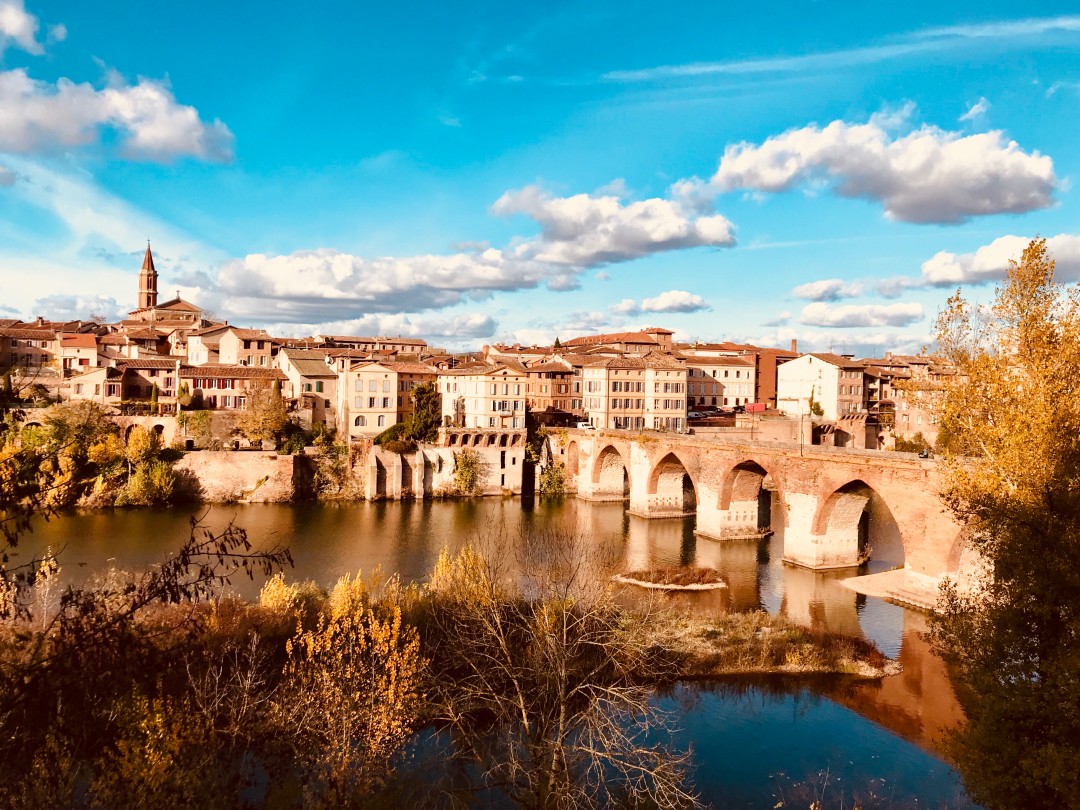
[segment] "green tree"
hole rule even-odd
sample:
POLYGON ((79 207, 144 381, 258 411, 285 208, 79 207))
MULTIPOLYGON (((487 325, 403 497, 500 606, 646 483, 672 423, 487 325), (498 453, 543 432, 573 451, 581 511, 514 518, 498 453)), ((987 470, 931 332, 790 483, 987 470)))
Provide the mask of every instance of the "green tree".
POLYGON ((417 442, 425 442, 430 443, 437 440, 439 427, 441 420, 441 398, 434 383, 425 383, 413 389, 411 396, 414 410, 406 422, 403 438, 417 442))
POLYGON ((563 346, 562 345, 560 339, 556 337, 552 348, 559 349, 563 346))
POLYGON ((150 411, 153 414, 157 414, 159 409, 159 390, 156 381, 152 386, 149 403, 150 411))
POLYGON ((951 438, 943 458, 946 502, 966 526, 968 546, 979 553, 985 565, 973 592, 946 585, 934 629, 936 644, 957 664, 969 722, 953 741, 952 751, 974 800, 992 807, 1080 807, 1080 588, 1080 419, 1080 289, 1054 282, 1054 263, 1042 239, 1033 241, 1010 267, 990 306, 973 305, 956 292, 935 324, 939 357, 958 370, 938 399, 938 419, 951 438))
POLYGON ((456 493, 462 495, 475 495, 481 493, 487 481, 487 466, 477 452, 469 448, 465 448, 454 455, 454 484, 456 493))

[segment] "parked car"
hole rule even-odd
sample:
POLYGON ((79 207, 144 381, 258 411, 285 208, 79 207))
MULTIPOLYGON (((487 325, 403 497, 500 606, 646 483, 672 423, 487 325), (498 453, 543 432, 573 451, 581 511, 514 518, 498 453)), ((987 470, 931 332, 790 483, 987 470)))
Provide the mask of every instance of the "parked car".
POLYGON ((584 430, 594 429, 594 426, 589 422, 577 422, 574 426, 578 429, 586 429, 584 430))

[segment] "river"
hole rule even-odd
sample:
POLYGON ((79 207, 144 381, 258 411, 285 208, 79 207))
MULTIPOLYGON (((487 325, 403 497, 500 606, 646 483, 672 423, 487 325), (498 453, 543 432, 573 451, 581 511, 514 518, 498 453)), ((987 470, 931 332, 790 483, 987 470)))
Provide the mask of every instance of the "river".
MULTIPOLYGON (((622 504, 592 504, 572 499, 526 503, 514 498, 459 501, 217 506, 200 510, 201 522, 213 530, 234 520, 259 548, 282 542, 292 549, 296 567, 287 572, 288 579, 311 579, 329 587, 341 574, 380 569, 408 580, 425 578, 443 546, 455 549, 472 538, 509 548, 522 529, 571 526, 612 552, 622 570, 674 564, 703 564, 719 568, 729 585, 727 589, 677 597, 698 611, 716 612, 764 609, 809 625, 866 637, 904 665, 902 674, 878 682, 854 684, 830 679, 801 683, 777 679, 684 685, 658 699, 678 717, 677 747, 693 746, 696 786, 717 807, 807 806, 824 795, 824 806, 849 806, 859 797, 864 807, 971 807, 955 771, 940 756, 942 734, 963 718, 944 664, 928 649, 925 614, 852 592, 840 582, 854 572, 818 573, 782 564, 783 534, 759 541, 714 541, 694 537, 693 518, 652 521, 627 515, 622 504)), ((131 509, 74 513, 39 524, 19 549, 21 559, 47 546, 60 551, 64 581, 82 582, 110 567, 133 569, 156 563, 188 535, 192 512, 183 509, 131 509)), ((875 548, 871 571, 902 563, 900 548, 875 548)), ((256 597, 261 583, 242 580, 233 584, 241 595, 256 597)))

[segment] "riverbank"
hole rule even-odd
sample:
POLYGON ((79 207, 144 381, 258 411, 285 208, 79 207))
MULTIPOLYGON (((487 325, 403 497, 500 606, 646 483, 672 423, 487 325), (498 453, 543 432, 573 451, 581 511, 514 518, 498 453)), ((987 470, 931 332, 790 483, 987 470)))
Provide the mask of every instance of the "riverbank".
POLYGON ((875 679, 898 674, 902 669, 898 662, 887 658, 868 641, 838 634, 811 630, 782 617, 757 612, 728 614, 706 618, 689 613, 668 613, 655 618, 650 630, 650 640, 675 661, 679 680, 698 680, 735 675, 842 675, 862 679, 875 679))

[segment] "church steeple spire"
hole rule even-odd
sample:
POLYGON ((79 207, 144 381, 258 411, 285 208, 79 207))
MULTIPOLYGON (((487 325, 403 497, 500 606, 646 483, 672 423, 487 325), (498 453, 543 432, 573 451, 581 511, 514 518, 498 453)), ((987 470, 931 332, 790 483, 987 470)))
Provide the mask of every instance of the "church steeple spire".
POLYGON ((139 278, 139 288, 138 309, 154 308, 157 304, 157 284, 158 276, 155 266, 150 246, 149 239, 147 245, 142 267, 139 278))

